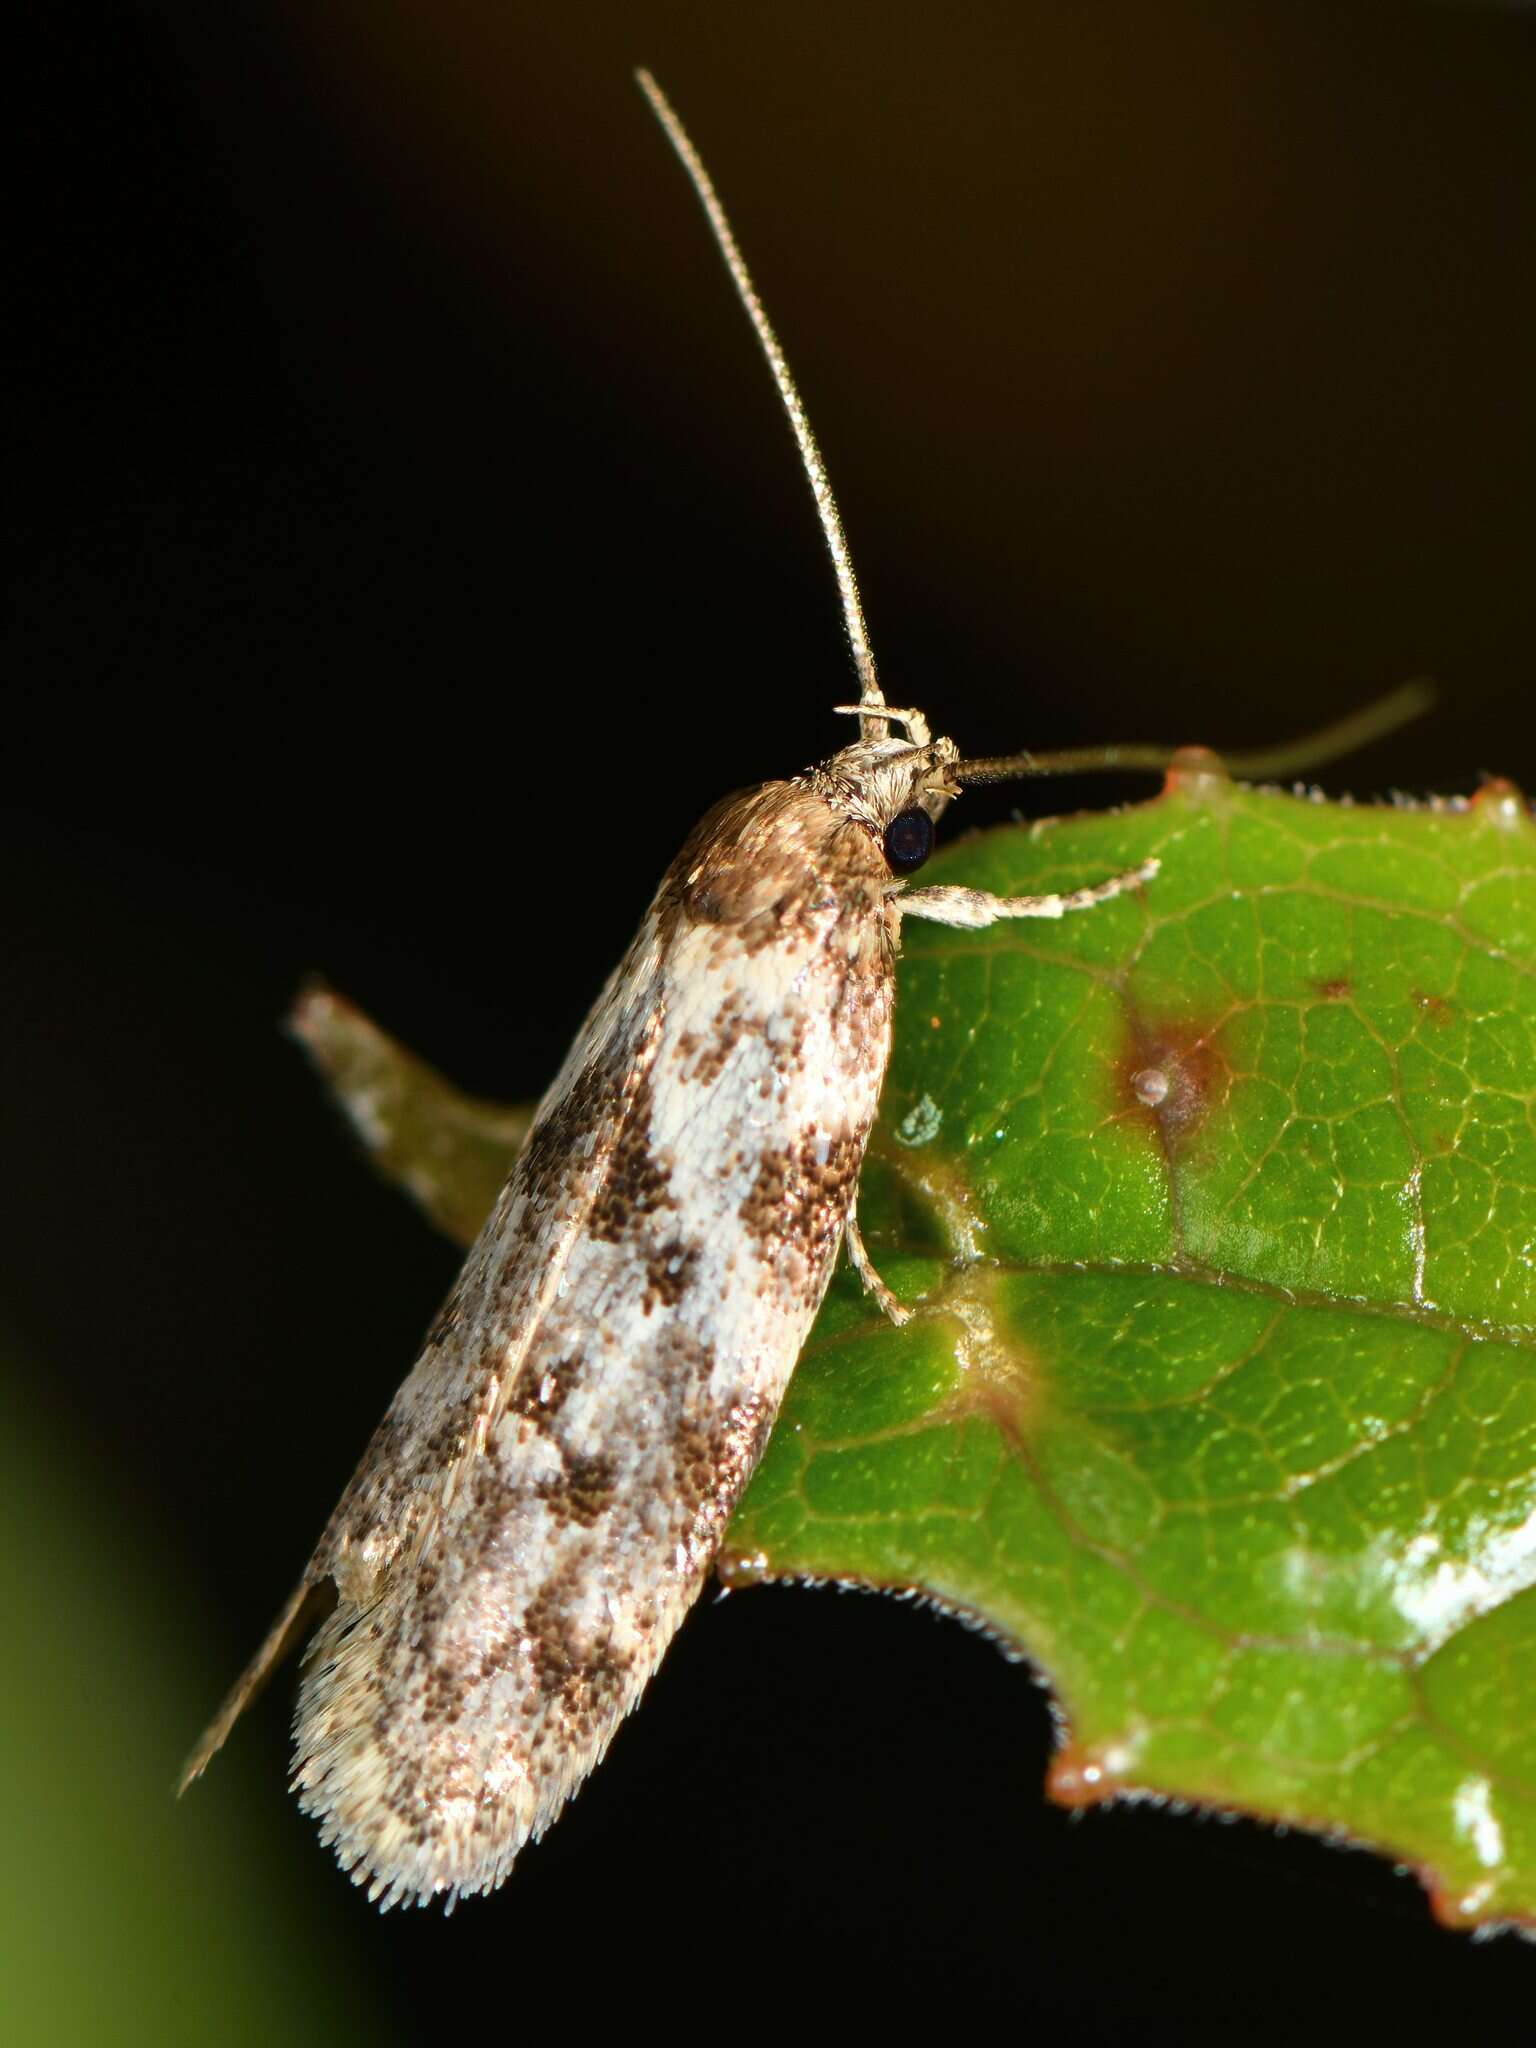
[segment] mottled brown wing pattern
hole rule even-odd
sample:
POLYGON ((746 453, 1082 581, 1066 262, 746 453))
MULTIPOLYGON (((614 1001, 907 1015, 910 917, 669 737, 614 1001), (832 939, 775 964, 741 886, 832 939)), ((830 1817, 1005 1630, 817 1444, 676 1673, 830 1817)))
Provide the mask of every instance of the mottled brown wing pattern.
MULTIPOLYGON (((491 1889, 597 1763, 696 1594, 763 1443, 845 1237, 860 1277, 894 1321, 907 1314, 878 1276, 856 1230, 855 1187, 889 1055, 895 954, 902 911, 965 926, 1086 908, 1150 877, 1157 864, 1057 897, 998 899, 954 887, 896 893, 966 775, 952 740, 932 740, 921 712, 885 707, 836 504, 804 409, 706 170, 654 79, 637 76, 694 186, 787 409, 836 573, 859 689, 859 741, 791 783, 771 784, 716 807, 680 855, 539 1111, 522 1158, 291 1600, 189 1761, 182 1785, 199 1774, 328 1587, 336 1600, 311 1649, 296 1721, 296 1786, 344 1865, 384 1905, 491 1889)), ((972 780, 1018 770, 1014 760, 973 764, 972 780)))
POLYGON ((894 946, 887 874, 872 835, 811 787, 773 784, 715 811, 680 856, 537 1118, 505 1193, 321 1541, 305 1582, 334 1581, 338 1602, 309 1652, 296 1723, 296 1789, 344 1864, 384 1903, 491 1889, 599 1760, 698 1592, 762 1446, 836 1258, 889 1050, 894 946))

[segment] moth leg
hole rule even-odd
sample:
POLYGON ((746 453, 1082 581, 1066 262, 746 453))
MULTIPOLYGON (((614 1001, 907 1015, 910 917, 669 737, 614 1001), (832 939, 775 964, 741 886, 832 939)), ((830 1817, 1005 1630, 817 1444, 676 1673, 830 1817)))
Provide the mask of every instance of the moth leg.
POLYGON ((1096 884, 1068 892, 1005 898, 976 889, 940 885, 904 890, 891 899, 898 912, 957 927, 983 928, 998 920, 1026 918, 1057 919, 1070 912, 1087 909, 1110 900, 1151 879, 1159 872, 1160 862, 1153 857, 1133 869, 1096 884))
POLYGON ((912 1310, 902 1305, 881 1278, 872 1261, 863 1242, 857 1223, 856 1197, 850 1203, 844 1229, 849 1258, 866 1292, 872 1294, 884 1313, 895 1326, 899 1327, 911 1318, 912 1310))

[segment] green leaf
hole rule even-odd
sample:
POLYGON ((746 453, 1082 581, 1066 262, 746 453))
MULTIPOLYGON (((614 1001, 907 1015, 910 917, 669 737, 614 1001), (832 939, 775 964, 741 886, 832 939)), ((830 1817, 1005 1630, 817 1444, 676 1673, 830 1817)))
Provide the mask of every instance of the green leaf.
POLYGON ((1151 804, 963 840, 933 864, 934 878, 1012 893, 1069 888, 1158 856, 1163 868, 1147 889, 1075 917, 969 933, 907 925, 896 1051, 860 1196, 865 1236, 886 1280, 921 1312, 899 1332, 838 1278, 721 1559, 726 1579, 833 1578, 916 1591, 979 1620, 1045 1672, 1068 1729, 1050 1775, 1054 1797, 1083 1804, 1135 1790, 1238 1809, 1368 1842, 1421 1870, 1437 1914, 1454 1925, 1536 1917, 1536 833, 1516 792, 1491 783, 1471 805, 1358 809, 1234 787, 1208 757, 1190 755, 1151 804))
POLYGON ((499 1193, 531 1122, 530 1108, 503 1106, 464 1094, 375 1026, 357 1007, 317 978, 300 994, 287 1024, 323 1075, 381 1174, 403 1186, 439 1229, 466 1246, 473 1239, 499 1193))
POLYGON ((0 1691, 5 1739, 0 1748, 0 1798, 9 1852, 0 1864, 0 2004, 5 2042, 35 2048, 109 2042, 116 2048, 262 2048, 388 2038, 387 2016, 314 1907, 319 1895, 309 1843, 299 1827, 284 1828, 258 1764, 233 1758, 222 1794, 177 1804, 172 1793, 179 1754, 216 1693, 222 1658, 190 1620, 196 1603, 163 1596, 167 1566, 113 1498, 113 1475, 94 1467, 77 1406, 55 1430, 19 1411, 17 1361, 6 1346, 8 1398, 0 1443, 0 1691))

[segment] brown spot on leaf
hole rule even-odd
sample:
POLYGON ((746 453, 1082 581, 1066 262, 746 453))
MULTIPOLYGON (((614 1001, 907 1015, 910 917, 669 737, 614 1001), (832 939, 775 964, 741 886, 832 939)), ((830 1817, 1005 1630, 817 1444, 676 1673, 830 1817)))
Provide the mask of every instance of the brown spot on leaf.
POLYGON ((1326 1001, 1344 1001, 1353 994, 1353 985, 1349 977, 1339 976, 1319 981, 1315 984, 1319 996, 1326 1001))
POLYGON ((1412 998, 1416 1007, 1426 1016, 1427 1021, 1440 1028, 1445 1028, 1453 1022, 1454 1006, 1446 997, 1429 994, 1416 988, 1412 998))
POLYGON ((1214 1039, 1216 1024, 1193 1020, 1175 1020, 1133 1027, 1115 1065, 1120 1108, 1152 1123, 1162 1143, 1170 1150, 1188 1143, 1211 1110, 1225 1099, 1231 1080, 1229 1065, 1214 1039))

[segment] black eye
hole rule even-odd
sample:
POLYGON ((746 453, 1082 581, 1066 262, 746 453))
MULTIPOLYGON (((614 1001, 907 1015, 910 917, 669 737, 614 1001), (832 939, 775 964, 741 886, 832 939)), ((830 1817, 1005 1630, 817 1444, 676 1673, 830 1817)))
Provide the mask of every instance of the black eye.
POLYGON ((886 858, 892 870, 904 873, 913 871, 924 864, 931 854, 934 836, 934 823, 925 810, 913 809, 899 814, 884 828, 883 843, 886 858))

